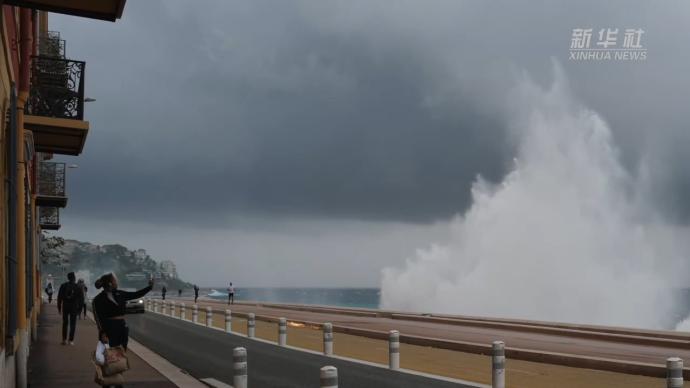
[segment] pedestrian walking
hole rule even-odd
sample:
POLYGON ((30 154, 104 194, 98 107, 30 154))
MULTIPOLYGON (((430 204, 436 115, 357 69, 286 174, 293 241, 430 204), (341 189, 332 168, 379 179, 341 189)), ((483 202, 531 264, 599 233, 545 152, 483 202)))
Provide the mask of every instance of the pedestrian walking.
POLYGON ((82 313, 83 315, 83 319, 86 319, 86 306, 87 302, 86 298, 87 292, 87 288, 85 284, 83 279, 79 279, 77 282, 78 288, 79 286, 82 291, 83 297, 83 302, 79 309, 78 314, 79 318, 82 319, 82 313))
POLYGON ((62 344, 65 345, 69 342, 70 345, 74 345, 74 339, 76 327, 76 319, 81 310, 82 306, 84 302, 83 289, 77 286, 74 271, 67 274, 68 280, 59 287, 57 304, 58 310, 62 315, 62 344), (68 336, 68 325, 69 327, 69 339, 68 336))
POLYGON ((199 294, 199 288, 195 283, 194 288, 194 295, 195 293, 194 299, 194 303, 197 303, 197 301, 199 294))
POLYGON ((47 287, 45 289, 46 294, 48 295, 48 300, 50 305, 52 303, 52 299, 54 291, 52 283, 48 283, 47 287))
POLYGON ((161 290, 162 298, 162 300, 165 300, 166 296, 167 289, 164 285, 161 290))
POLYGON ((137 291, 131 292, 119 290, 117 277, 113 273, 109 273, 102 276, 95 283, 96 289, 104 289, 93 299, 92 306, 92 310, 98 326, 100 330, 104 331, 108 338, 110 347, 121 346, 126 350, 128 341, 128 329, 125 319, 125 313, 127 301, 140 298, 147 294, 153 287, 153 279, 150 279, 147 287, 137 291))
POLYGON ((182 293, 182 289, 178 289, 178 298, 181 297, 182 293))
POLYGON ((84 319, 86 318, 87 308, 87 296, 88 288, 84 282, 83 291, 84 298, 83 309, 83 313, 84 319))
POLYGON ((234 288, 232 282, 230 282, 227 290, 228 292, 228 304, 234 304, 234 288))

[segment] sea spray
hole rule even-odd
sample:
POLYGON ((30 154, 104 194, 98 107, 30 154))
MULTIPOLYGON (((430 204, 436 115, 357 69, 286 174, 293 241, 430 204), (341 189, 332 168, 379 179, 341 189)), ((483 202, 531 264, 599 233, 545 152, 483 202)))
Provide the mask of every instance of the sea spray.
POLYGON ((630 174, 622 166, 608 126, 599 115, 574 101, 561 70, 556 65, 555 80, 548 90, 542 89, 525 77, 511 97, 512 132, 517 142, 517 156, 513 168, 497 186, 478 178, 472 187, 473 203, 469 209, 450 223, 451 238, 421 250, 401 268, 385 268, 382 274, 382 307, 420 311, 495 316, 657 328, 673 327, 672 314, 674 299, 673 285, 679 284, 679 276, 687 273, 684 258, 687 247, 676 228, 660 222, 645 200, 644 180, 630 174))

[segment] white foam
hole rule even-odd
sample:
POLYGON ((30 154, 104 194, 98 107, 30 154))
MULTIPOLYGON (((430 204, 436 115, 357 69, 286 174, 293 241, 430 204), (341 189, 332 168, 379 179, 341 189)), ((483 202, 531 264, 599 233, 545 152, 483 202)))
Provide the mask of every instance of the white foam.
POLYGON ((497 186, 478 178, 472 187, 473 205, 449 224, 451 239, 418 251, 402 268, 386 268, 382 275, 382 306, 386 308, 620 325, 656 328, 668 326, 672 307, 672 287, 686 270, 684 258, 687 246, 679 229, 654 217, 653 207, 645 202, 645 181, 640 174, 631 175, 622 166, 608 126, 599 115, 574 101, 565 78, 556 65, 555 82, 545 91, 526 78, 520 81, 513 97, 514 133, 519 145, 514 167, 497 186))

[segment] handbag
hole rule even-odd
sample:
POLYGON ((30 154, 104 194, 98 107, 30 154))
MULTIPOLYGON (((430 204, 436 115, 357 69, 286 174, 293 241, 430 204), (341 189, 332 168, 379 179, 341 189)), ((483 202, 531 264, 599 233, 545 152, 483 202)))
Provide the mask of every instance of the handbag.
POLYGON ((95 367, 95 372, 94 381, 95 383, 103 386, 112 385, 124 385, 124 378, 121 372, 110 376, 104 376, 103 373, 102 367, 94 361, 91 361, 95 367))
POLYGON ((130 369, 129 363, 127 357, 126 357, 124 348, 121 346, 116 346, 105 350, 105 365, 102 366, 103 374, 105 376, 112 376, 126 371, 130 369))

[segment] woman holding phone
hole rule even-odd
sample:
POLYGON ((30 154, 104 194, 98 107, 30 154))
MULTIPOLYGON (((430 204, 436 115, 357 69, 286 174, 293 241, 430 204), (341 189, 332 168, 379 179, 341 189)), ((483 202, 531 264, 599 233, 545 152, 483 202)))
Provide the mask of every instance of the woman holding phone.
POLYGON ((93 299, 92 306, 95 318, 99 328, 108 336, 110 347, 121 346, 126 350, 128 341, 128 328, 126 324, 125 317, 126 301, 141 298, 149 292, 153 286, 153 278, 150 279, 147 287, 137 291, 131 292, 119 290, 117 277, 111 272, 100 277, 95 283, 96 289, 104 289, 93 299))

